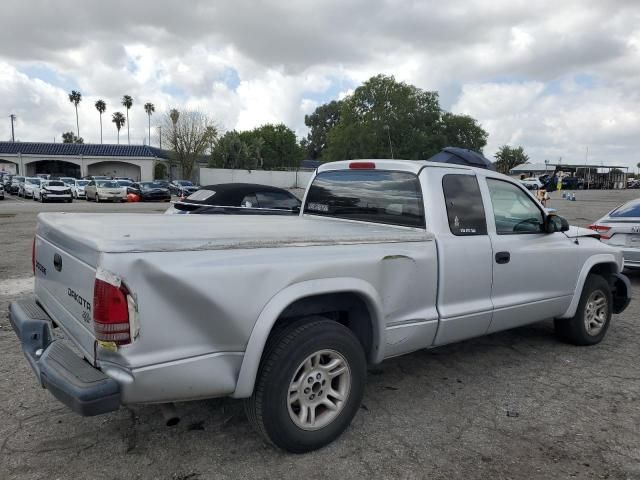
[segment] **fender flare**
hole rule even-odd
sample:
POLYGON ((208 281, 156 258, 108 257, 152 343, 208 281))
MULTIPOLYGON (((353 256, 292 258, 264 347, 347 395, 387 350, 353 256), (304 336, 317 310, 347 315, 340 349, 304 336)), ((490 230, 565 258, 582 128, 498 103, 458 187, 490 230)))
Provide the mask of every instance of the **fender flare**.
POLYGON ((604 254, 597 254, 589 257, 582 267, 580 272, 571 303, 565 313, 557 318, 570 318, 575 315, 586 279, 590 271, 595 265, 604 264, 610 264, 614 266, 614 273, 619 273, 621 270, 614 254, 608 253, 604 254))
POLYGON ((382 312, 382 301, 375 288, 369 283, 362 279, 348 278, 330 278, 306 281, 294 284, 277 293, 266 305, 261 312, 252 330, 244 355, 235 390, 231 397, 236 398, 247 398, 252 394, 259 366, 266 342, 274 325, 284 310, 291 304, 300 299, 311 296, 334 293, 353 293, 362 297, 366 304, 371 315, 373 339, 373 346, 370 360, 374 363, 378 363, 383 360, 384 334, 384 316, 382 312))

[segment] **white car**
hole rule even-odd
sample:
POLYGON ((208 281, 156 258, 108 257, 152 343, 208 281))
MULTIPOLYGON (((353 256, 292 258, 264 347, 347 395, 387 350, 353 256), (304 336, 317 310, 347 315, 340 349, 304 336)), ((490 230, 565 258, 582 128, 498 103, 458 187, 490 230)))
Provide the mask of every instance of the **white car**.
POLYGON ((36 177, 26 177, 24 183, 23 189, 22 191, 22 195, 25 199, 34 197, 34 190, 40 187, 41 179, 36 177))
POLYGON ((89 184, 90 180, 74 180, 74 182, 71 186, 71 190, 73 198, 78 199, 86 199, 85 186, 89 184))
POLYGON ((126 198, 128 192, 127 191, 128 187, 132 185, 134 183, 133 182, 127 179, 117 179, 116 181, 118 184, 122 189, 123 194, 126 198))
POLYGON ((537 178, 533 177, 528 177, 530 178, 521 179, 520 182, 529 190, 537 190, 543 188, 543 185, 541 181, 537 178))
POLYGON ((126 194, 115 180, 91 180, 85 188, 86 197, 87 201, 92 200, 96 202, 104 201, 119 202, 126 200, 126 194))
POLYGON ((72 202, 71 188, 63 182, 59 180, 42 180, 38 188, 34 190, 33 197, 34 200, 38 200, 42 203, 50 201, 63 201, 68 203, 72 202))

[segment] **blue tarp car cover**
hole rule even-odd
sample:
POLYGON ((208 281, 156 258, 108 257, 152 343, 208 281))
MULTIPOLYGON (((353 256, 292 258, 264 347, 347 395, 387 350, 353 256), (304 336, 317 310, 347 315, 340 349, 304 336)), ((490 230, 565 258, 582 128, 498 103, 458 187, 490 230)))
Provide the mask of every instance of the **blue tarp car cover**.
POLYGON ((426 161, 430 161, 444 163, 448 163, 471 166, 472 167, 483 168, 495 171, 495 167, 491 161, 479 153, 471 150, 455 147, 446 147, 426 161))

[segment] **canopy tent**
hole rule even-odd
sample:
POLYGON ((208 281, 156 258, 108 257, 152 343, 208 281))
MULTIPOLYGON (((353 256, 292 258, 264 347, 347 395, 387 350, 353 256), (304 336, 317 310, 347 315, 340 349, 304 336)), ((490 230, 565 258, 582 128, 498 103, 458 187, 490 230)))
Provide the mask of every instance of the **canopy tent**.
POLYGON ((457 147, 445 147, 438 153, 428 159, 428 161, 443 163, 449 163, 487 169, 495 171, 495 167, 492 162, 481 154, 477 152, 470 150, 457 147))

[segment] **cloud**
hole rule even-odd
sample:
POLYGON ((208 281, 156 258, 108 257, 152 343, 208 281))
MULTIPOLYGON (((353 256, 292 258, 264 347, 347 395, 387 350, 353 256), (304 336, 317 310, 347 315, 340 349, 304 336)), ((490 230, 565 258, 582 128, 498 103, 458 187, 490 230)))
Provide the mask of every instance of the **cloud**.
MULTIPOLYGON (((92 104, 101 97, 109 104, 104 120, 105 141, 115 141, 116 131, 109 119, 125 93, 135 97, 130 116, 132 142, 141 143, 148 134, 147 118, 141 106, 148 100, 156 104, 156 118, 172 106, 185 106, 210 113, 224 130, 251 128, 267 122, 284 122, 301 135, 305 134, 304 115, 321 103, 343 96, 372 75, 384 72, 428 90, 439 90, 443 108, 476 116, 490 133, 486 154, 492 154, 501 143, 522 144, 536 162, 555 157, 580 158, 588 143, 593 161, 619 160, 636 165, 640 74, 640 6, 635 0, 609 0, 585 5, 584 1, 476 0, 426 1, 394 0, 261 1, 231 0, 189 2, 189 7, 173 0, 100 2, 26 0, 4 4, 0 27, 0 112, 18 114, 18 136, 23 140, 48 140, 75 126, 75 112, 67 97, 68 89, 78 88, 85 97, 79 108, 81 134, 88 141, 99 141, 99 116, 92 104)), ((10 123, 0 121, 0 139, 10 137, 10 123)))

